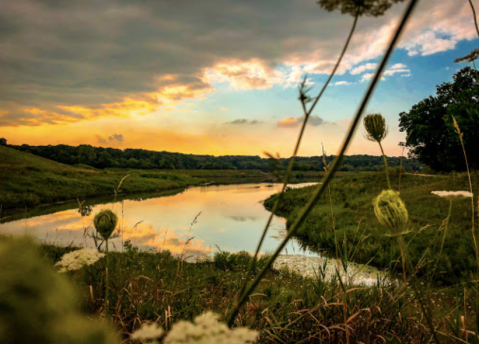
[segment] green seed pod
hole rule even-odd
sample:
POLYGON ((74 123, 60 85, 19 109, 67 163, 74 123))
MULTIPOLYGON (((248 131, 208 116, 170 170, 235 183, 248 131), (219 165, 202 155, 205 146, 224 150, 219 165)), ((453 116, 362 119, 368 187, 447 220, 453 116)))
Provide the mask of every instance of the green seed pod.
POLYGON ((110 237, 116 226, 118 218, 115 213, 108 209, 106 209, 99 212, 94 218, 94 225, 96 229, 100 234, 104 240, 108 240, 110 237))
POLYGON ((407 208, 399 196, 398 192, 391 190, 383 190, 381 194, 374 200, 374 212, 379 222, 384 226, 391 228, 391 232, 388 236, 399 236, 407 233, 408 213, 407 208))
POLYGON ((385 118, 380 114, 369 114, 364 119, 364 126, 366 130, 365 138, 371 141, 375 141, 379 143, 380 142, 385 139, 388 133, 388 128, 386 124, 385 118))

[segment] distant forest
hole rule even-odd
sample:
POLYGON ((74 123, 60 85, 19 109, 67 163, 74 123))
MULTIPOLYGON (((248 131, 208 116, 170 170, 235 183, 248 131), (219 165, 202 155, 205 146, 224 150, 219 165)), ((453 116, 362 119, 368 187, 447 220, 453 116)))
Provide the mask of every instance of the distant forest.
MULTIPOLYGON (((87 165, 98 168, 171 169, 179 169, 232 170, 257 170, 266 171, 286 169, 290 158, 281 158, 277 160, 270 158, 262 158, 258 156, 231 155, 223 156, 199 155, 154 151, 139 149, 120 149, 96 147, 89 145, 72 146, 64 145, 48 146, 8 145, 5 139, 0 139, 0 143, 16 149, 69 165, 87 165)), ((384 168, 381 156, 361 155, 352 155, 344 157, 340 171, 376 171, 384 168)), ((324 171, 322 156, 312 156, 310 157, 297 157, 294 170, 299 171, 324 171)), ((405 157, 402 164, 406 171, 418 170, 422 166, 419 162, 405 157)), ((400 157, 388 157, 388 163, 392 168, 400 165, 400 157)), ((329 164, 335 156, 326 156, 329 164)))

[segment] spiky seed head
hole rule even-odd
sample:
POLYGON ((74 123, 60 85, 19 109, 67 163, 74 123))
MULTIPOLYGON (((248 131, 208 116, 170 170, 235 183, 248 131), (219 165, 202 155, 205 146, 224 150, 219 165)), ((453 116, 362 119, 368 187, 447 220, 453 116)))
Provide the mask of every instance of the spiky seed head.
POLYGON ((407 233, 408 213, 407 209, 400 197, 398 192, 391 190, 383 190, 381 194, 374 200, 374 211, 378 220, 382 225, 390 228, 391 230, 388 236, 399 236, 407 233))
POLYGON ((97 230, 104 240, 108 240, 110 237, 116 226, 118 218, 115 213, 108 209, 106 209, 99 212, 94 218, 94 225, 97 230))
POLYGON ((371 141, 375 141, 379 143, 380 142, 385 139, 388 133, 388 128, 386 124, 385 118, 380 114, 369 114, 364 119, 364 126, 366 130, 365 138, 371 141))
POLYGON ((324 9, 330 12, 339 9, 342 14, 349 14, 353 16, 363 16, 361 15, 371 16, 375 17, 383 15, 394 3, 402 2, 405 0, 318 0, 318 4, 324 9))

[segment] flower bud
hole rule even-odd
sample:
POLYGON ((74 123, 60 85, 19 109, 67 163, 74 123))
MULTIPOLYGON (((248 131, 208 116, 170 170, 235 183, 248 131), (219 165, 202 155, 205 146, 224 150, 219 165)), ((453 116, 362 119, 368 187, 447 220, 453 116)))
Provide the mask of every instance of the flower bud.
POLYGON ((99 212, 94 218, 94 225, 96 229, 100 234, 104 240, 108 240, 115 228, 117 223, 117 217, 110 209, 106 209, 99 212))
POLYGON ((407 233, 408 213, 407 208, 399 196, 398 192, 391 190, 383 190, 381 194, 374 200, 374 212, 379 222, 383 225, 392 229, 389 236, 399 236, 407 233))
POLYGON ((369 114, 364 119, 364 126, 366 130, 365 138, 371 141, 375 141, 379 143, 380 142, 385 139, 388 133, 388 127, 387 129, 385 118, 380 114, 369 114))

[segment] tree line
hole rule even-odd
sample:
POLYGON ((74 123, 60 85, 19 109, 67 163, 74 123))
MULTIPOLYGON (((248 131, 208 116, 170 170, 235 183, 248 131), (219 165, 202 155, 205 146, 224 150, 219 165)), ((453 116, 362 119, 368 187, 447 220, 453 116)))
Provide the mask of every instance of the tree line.
MULTIPOLYGON (((146 150, 142 149, 121 149, 97 147, 89 145, 72 146, 66 145, 31 146, 26 144, 20 145, 8 145, 6 139, 0 139, 0 144, 65 164, 72 165, 86 165, 101 169, 106 168, 164 169, 172 170, 177 169, 231 170, 259 170, 263 171, 280 170, 285 170, 289 163, 289 158, 262 158, 258 156, 232 155, 223 156, 199 155, 146 150)), ((384 168, 381 156, 361 155, 344 156, 341 171, 378 171, 384 168)), ((324 171, 324 165, 322 156, 312 156, 310 157, 297 157, 294 167, 294 171, 324 171)), ((418 170, 421 166, 419 162, 412 159, 404 158, 402 164, 406 171, 418 170)), ((393 167, 400 165, 400 157, 390 157, 387 162, 393 167)), ((335 158, 331 154, 326 160, 330 162, 335 158)))

